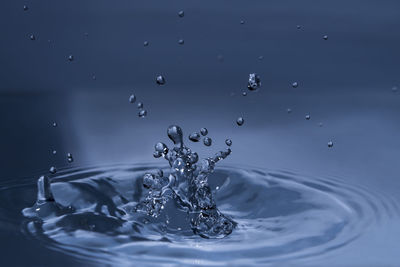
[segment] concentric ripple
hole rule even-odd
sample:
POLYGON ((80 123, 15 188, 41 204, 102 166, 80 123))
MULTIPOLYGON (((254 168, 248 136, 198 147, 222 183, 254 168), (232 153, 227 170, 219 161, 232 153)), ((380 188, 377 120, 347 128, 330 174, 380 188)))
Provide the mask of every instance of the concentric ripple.
MULTIPOLYGON (((221 239, 204 239, 194 234, 182 221, 186 218, 174 209, 165 208, 168 222, 150 221, 134 212, 134 207, 143 196, 142 178, 145 172, 158 170, 161 166, 146 166, 136 167, 119 165, 108 167, 68 170, 62 171, 52 181, 52 189, 56 202, 65 207, 68 211, 57 215, 49 216, 42 220, 29 218, 23 225, 23 231, 46 246, 83 259, 104 264, 148 265, 165 263, 174 264, 210 264, 214 265, 232 263, 243 265, 255 263, 264 264, 320 256, 345 246, 359 237, 370 227, 391 216, 397 216, 398 208, 391 199, 360 187, 348 184, 336 178, 319 178, 303 176, 288 172, 280 172, 232 167, 219 167, 209 178, 209 184, 214 191, 219 209, 238 223, 232 234, 221 239)), ((23 184, 16 187, 2 186, 3 193, 13 190, 33 190, 34 184, 23 184)), ((24 213, 30 212, 25 208, 24 213)), ((170 168, 164 168, 165 172, 170 168)))

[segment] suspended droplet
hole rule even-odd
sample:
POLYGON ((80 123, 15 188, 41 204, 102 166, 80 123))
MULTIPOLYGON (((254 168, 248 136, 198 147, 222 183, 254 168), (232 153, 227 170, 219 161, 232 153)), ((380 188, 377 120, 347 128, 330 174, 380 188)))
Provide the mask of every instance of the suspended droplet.
POLYGON ((197 142, 199 141, 201 137, 199 133, 197 132, 195 132, 189 135, 189 140, 194 141, 192 142, 197 142))
POLYGON ((149 42, 148 41, 144 41, 144 43, 143 43, 145 47, 149 45, 149 42))
POLYGON ((179 11, 178 14, 178 16, 182 18, 183 16, 184 18, 184 11, 179 11))
POLYGON ((242 92, 242 96, 247 96, 247 92, 242 92))
POLYGON ((324 40, 328 40, 328 36, 326 35, 324 35, 323 38, 324 40))
POLYGON ((36 40, 36 38, 34 34, 31 34, 30 36, 30 40, 36 40))
POLYGON ((287 113, 291 113, 292 111, 289 107, 287 110, 287 113))
POLYGON ((301 29, 301 25, 297 25, 297 27, 296 25, 297 29, 301 29))
POLYGON ((397 86, 393 86, 392 88, 392 92, 397 92, 398 91, 398 87, 397 86))
POLYGON ((51 174, 55 174, 57 171, 57 170, 53 165, 49 170, 49 171, 51 174))
POLYGON ((155 148, 155 151, 166 154, 167 152, 168 154, 168 148, 164 143, 160 142, 156 143, 156 144, 154 148, 155 148))
POLYGON ((261 83, 259 75, 255 74, 257 73, 251 73, 253 74, 249 74, 248 85, 248 89, 252 91, 258 89, 260 86, 261 88, 261 83))
POLYGON ((55 127, 57 127, 57 125, 58 127, 57 122, 53 122, 52 126, 55 127))
POLYGON ((29 9, 27 5, 24 5, 23 8, 24 11, 27 11, 29 9))
POLYGON ((147 111, 143 109, 144 110, 141 110, 138 112, 138 116, 141 118, 143 118, 147 116, 147 111))
POLYGON ((212 139, 209 137, 205 137, 203 140, 204 145, 207 146, 211 146, 212 144, 212 139))
POLYGON ((133 93, 131 96, 130 94, 129 101, 130 103, 134 103, 136 101, 136 97, 133 93))
POLYGON ((297 88, 298 86, 298 82, 293 82, 292 85, 293 88, 297 88))
POLYGON ((236 122, 237 122, 238 127, 239 126, 242 126, 244 124, 244 120, 243 117, 239 117, 236 122))
POLYGON ((333 147, 333 142, 331 141, 328 142, 328 146, 329 148, 333 147))
POLYGON ((310 115, 307 115, 305 116, 306 120, 310 120, 310 115))
POLYGON ((68 58, 69 61, 73 61, 74 60, 74 56, 73 55, 69 55, 68 58))
POLYGON ((73 161, 73 157, 71 153, 67 153, 67 161, 70 163, 74 162, 73 161))
POLYGON ((183 145, 183 132, 181 128, 179 126, 175 125, 171 125, 167 130, 167 134, 170 139, 172 140, 174 144, 180 147, 183 145))
POLYGON ((244 20, 241 20, 240 23, 241 24, 243 25, 245 22, 244 20))
POLYGON ((92 75, 92 79, 95 80, 96 80, 96 76, 94 75, 92 75))
POLYGON ((164 85, 166 83, 165 79, 162 75, 158 75, 156 78, 156 83, 159 85, 164 85))
POLYGON ((320 128, 321 126, 322 128, 323 124, 321 121, 318 125, 319 125, 320 128))
POLYGON ((259 60, 263 60, 264 56, 263 57, 262 55, 258 57, 259 60))
POLYGON ((144 105, 143 104, 142 102, 138 102, 137 104, 137 108, 140 109, 142 109, 144 105))
POLYGON ((205 136, 209 133, 208 132, 207 128, 201 128, 200 131, 201 135, 205 136))
POLYGON ((179 39, 178 42, 181 46, 182 45, 184 44, 184 40, 183 39, 179 39))
POLYGON ((57 152, 56 150, 53 150, 52 153, 53 154, 55 155, 57 152))
POLYGON ((232 140, 231 139, 227 139, 226 138, 225 143, 227 146, 231 146, 232 144, 232 140))

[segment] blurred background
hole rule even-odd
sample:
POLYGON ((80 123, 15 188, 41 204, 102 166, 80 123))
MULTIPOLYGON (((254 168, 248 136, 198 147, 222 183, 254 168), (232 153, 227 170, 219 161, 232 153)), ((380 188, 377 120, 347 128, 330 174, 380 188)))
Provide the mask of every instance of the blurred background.
MULTIPOLYGON (((286 169, 315 175, 326 174, 344 177, 350 182, 363 184, 399 198, 399 154, 400 76, 400 1, 390 1, 316 1, 262 0, 200 1, 189 0, 149 1, 124 0, 72 1, 41 0, 37 1, 3 0, 0 4, 0 112, 1 116, 0 161, 0 179, 38 178, 53 166, 57 168, 121 163, 160 162, 152 157, 153 145, 159 141, 168 142, 165 129, 172 124, 179 124, 187 135, 205 126, 214 142, 210 148, 200 143, 191 145, 203 158, 224 147, 225 138, 231 138, 233 154, 225 163, 231 165, 244 165, 272 169, 286 169), (247 90, 248 75, 255 72, 261 76, 262 86, 256 93, 247 90), (139 118, 136 104, 141 101, 148 112, 146 118, 139 118), (165 86, 156 84, 157 74, 166 78, 165 86), (236 120, 240 115, 245 119, 244 125, 238 128, 236 120), (74 163, 67 163, 66 153, 73 153, 74 163), (129 104, 130 94, 137 95, 136 103, 129 104), (178 11, 184 11, 184 17, 178 16, 178 11), (331 149, 327 145, 330 140, 334 143, 331 149)), ((384 245, 397 242, 399 231, 394 226, 386 231, 371 232, 349 255, 342 251, 341 261, 354 264, 371 263, 373 267, 390 263, 397 257, 396 246, 384 245)), ((11 257, 23 238, 21 233, 2 232, 1 248, 6 258, 11 257)), ((50 265, 60 255, 38 247, 27 256, 34 266, 43 264, 42 254, 48 252, 50 265)))

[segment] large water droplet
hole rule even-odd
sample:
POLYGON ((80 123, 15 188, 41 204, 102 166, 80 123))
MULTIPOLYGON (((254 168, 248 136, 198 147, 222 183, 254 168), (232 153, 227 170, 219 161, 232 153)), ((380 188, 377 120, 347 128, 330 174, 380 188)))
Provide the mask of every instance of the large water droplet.
POLYGON ((182 146, 183 142, 183 134, 182 130, 179 126, 173 125, 167 129, 167 133, 168 137, 172 140, 175 145, 182 146))

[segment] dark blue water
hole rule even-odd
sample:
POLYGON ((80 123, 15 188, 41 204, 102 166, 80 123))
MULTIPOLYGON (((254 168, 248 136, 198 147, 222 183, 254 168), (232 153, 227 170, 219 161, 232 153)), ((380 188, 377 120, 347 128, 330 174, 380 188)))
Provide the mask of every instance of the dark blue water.
MULTIPOLYGON (((210 265, 236 263, 240 265, 261 264, 305 266, 396 266, 398 261, 399 222, 398 207, 400 182, 398 176, 400 94, 391 90, 395 86, 399 86, 400 4, 396 1, 319 1, 224 1, 218 2, 172 1, 68 2, 54 1, 24 2, 7 0, 2 3, 0 20, 2 27, 0 56, 1 168, 0 246, 4 264, 11 266, 129 265, 163 263, 198 265, 210 265), (232 154, 208 181, 213 187, 219 209, 237 222, 238 226, 228 237, 220 240, 205 240, 201 237, 150 229, 144 224, 140 236, 127 229, 131 218, 111 218, 124 221, 109 232, 74 226, 75 215, 61 227, 56 226, 58 218, 36 227, 20 213, 36 201, 36 180, 54 165, 59 171, 54 177, 54 194, 56 199, 75 203, 79 212, 91 212, 93 202, 76 202, 87 193, 71 189, 71 184, 93 184, 94 202, 100 190, 95 183, 110 177, 108 201, 121 208, 115 196, 120 195, 134 203, 135 182, 147 168, 160 167, 160 162, 152 157, 153 144, 160 140, 167 142, 164 129, 171 124, 180 124, 187 134, 206 126, 213 141, 211 148, 197 142, 191 146, 204 158, 224 147, 227 136, 233 140, 232 154), (261 76, 262 86, 256 93, 247 90, 248 75, 255 72, 261 76), (138 117, 138 109, 127 100, 132 93, 143 103, 148 114, 143 120, 138 117), (162 86, 156 84, 156 76, 162 74, 167 82, 162 86), (241 116, 246 120, 242 127, 237 126, 236 119, 241 116), (68 163, 66 153, 73 153, 74 163, 68 163), (178 16, 179 10, 186 11, 183 19, 178 16)), ((100 224, 108 220, 110 216, 105 210, 95 222, 100 224)))

